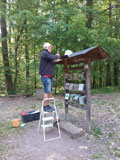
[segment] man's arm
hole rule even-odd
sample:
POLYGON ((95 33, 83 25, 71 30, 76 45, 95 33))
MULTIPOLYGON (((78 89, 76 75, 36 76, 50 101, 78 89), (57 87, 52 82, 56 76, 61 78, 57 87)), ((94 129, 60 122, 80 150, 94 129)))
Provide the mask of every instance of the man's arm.
POLYGON ((54 55, 47 52, 44 52, 42 55, 43 58, 50 60, 54 60, 59 58, 59 56, 58 55, 54 55))

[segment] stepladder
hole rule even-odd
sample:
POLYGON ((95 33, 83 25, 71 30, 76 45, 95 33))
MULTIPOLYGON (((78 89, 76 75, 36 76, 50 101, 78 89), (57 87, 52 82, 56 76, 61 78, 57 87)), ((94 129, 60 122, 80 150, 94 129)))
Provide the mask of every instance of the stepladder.
POLYGON ((43 100, 42 103, 41 109, 39 122, 38 127, 38 132, 40 132, 41 127, 43 131, 44 142, 45 141, 49 141, 54 140, 60 138, 61 138, 61 134, 59 122, 59 116, 57 112, 56 101, 60 101, 58 99, 52 98, 47 98, 43 100), (57 136, 50 138, 46 138, 46 133, 48 128, 51 129, 54 127, 54 123, 55 123, 57 128, 58 134, 57 136), (50 112, 48 112, 44 111, 44 105, 45 101, 49 101, 48 100, 52 102, 52 106, 54 109, 54 111, 50 112))

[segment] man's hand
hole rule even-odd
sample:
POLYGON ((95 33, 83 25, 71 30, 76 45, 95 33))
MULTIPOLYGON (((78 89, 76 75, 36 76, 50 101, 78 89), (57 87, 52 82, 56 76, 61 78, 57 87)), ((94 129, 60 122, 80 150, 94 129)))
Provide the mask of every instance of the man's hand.
POLYGON ((57 58, 60 58, 60 53, 55 54, 59 57, 57 58))

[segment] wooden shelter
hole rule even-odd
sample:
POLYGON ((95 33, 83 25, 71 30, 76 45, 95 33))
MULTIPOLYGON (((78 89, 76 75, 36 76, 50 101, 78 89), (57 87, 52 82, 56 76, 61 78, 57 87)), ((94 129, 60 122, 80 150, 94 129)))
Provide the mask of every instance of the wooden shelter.
MULTIPOLYGON (((85 109, 86 111, 87 126, 89 131, 91 127, 91 99, 90 82, 90 65, 92 61, 96 61, 104 59, 110 58, 110 57, 104 49, 99 46, 96 46, 94 47, 73 53, 66 58, 64 59, 60 59, 55 62, 57 64, 65 65, 64 66, 65 77, 64 80, 64 90, 65 96, 68 92, 69 93, 85 94, 86 96, 86 103, 85 107, 81 106, 80 104, 74 105, 73 106, 85 109), (66 85, 69 81, 68 77, 67 79, 66 76, 71 71, 74 70, 74 72, 80 70, 85 70, 85 90, 83 91, 73 91, 71 88, 71 92, 68 88, 66 90, 66 85)), ((66 121, 68 118, 68 105, 70 104, 68 99, 65 99, 65 113, 66 121)))

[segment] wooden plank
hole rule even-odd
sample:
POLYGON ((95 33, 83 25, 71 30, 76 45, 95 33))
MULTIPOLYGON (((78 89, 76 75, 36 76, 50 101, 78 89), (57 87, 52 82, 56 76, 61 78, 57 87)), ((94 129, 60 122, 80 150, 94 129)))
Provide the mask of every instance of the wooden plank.
POLYGON ((74 104, 70 102, 68 102, 68 106, 69 105, 73 107, 79 108, 83 110, 86 110, 86 106, 82 106, 78 104, 74 104))
POLYGON ((86 112, 87 126, 88 131, 91 131, 91 99, 90 84, 90 61, 88 61, 85 63, 89 66, 88 67, 86 70, 86 112))
POLYGON ((76 67, 73 67, 67 68, 67 71, 76 70, 80 69, 84 69, 84 66, 80 66, 76 67))
POLYGON ((75 90, 67 90, 68 92, 66 93, 77 94, 85 94, 86 92, 85 91, 81 91, 77 90, 79 91, 75 90))
MULTIPOLYGON (((67 122, 68 118, 68 100, 64 99, 65 109, 65 119, 67 122)), ((67 92, 66 87, 66 79, 64 75, 64 96, 67 92)), ((64 72, 66 75, 67 71, 67 59, 64 64, 64 72)))
POLYGON ((108 58, 110 58, 110 57, 106 52, 104 49, 99 46, 95 46, 97 47, 93 47, 87 50, 79 51, 77 55, 75 54, 77 53, 73 53, 74 56, 70 57, 66 59, 62 59, 55 62, 57 64, 64 64, 67 59, 67 64, 72 64, 70 65, 75 64, 77 64, 87 61, 87 60, 92 61, 96 61, 108 58))

